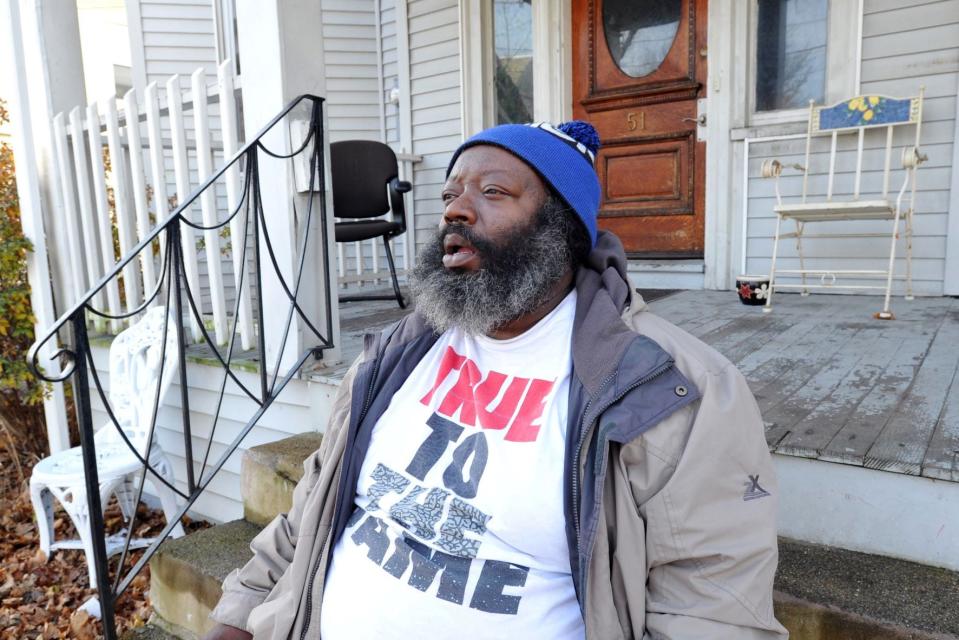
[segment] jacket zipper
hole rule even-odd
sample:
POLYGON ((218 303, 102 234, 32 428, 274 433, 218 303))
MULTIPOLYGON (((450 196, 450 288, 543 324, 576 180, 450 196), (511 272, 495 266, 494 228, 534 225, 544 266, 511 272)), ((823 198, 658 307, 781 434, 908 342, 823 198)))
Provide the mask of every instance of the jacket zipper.
MULTIPOLYGON (((580 517, 581 508, 580 483, 580 471, 579 466, 583 448, 588 436, 592 433, 596 420, 591 420, 587 428, 586 420, 589 414, 589 409, 592 403, 591 398, 584 409, 581 435, 574 455, 572 467, 574 471, 572 486, 574 503, 574 526, 578 554, 582 545, 580 517)), ((597 413, 597 417, 610 406, 617 402, 632 390, 651 381, 674 367, 674 360, 670 359, 650 373, 629 385, 606 403, 601 408, 597 413)), ((584 579, 580 589, 583 595, 583 604, 585 605, 586 597, 585 593, 586 589, 585 577, 588 567, 581 567, 580 572, 584 579)), ((597 397, 614 377, 615 373, 609 376, 601 385, 597 393, 597 397)))
MULTIPOLYGON (((327 532, 322 541, 320 555, 313 567, 308 578, 306 600, 305 605, 306 609, 304 623, 300 636, 300 640, 305 640, 308 629, 311 621, 313 588, 315 577, 320 566, 324 548, 329 538, 332 528, 331 522, 331 530, 327 532)), ((377 358, 374 364, 364 403, 359 418, 356 423, 357 427, 361 424, 367 413, 372 399, 373 389, 380 363, 380 358, 377 358)), ((334 501, 333 513, 336 514, 337 505, 334 501)))

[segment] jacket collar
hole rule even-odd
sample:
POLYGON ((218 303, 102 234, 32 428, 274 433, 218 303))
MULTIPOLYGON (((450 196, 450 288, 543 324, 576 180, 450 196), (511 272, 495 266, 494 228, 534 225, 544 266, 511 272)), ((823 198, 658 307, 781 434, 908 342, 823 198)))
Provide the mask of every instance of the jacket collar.
POLYGON ((657 344, 646 338, 640 338, 622 319, 626 311, 637 312, 645 306, 640 296, 634 294, 626 273, 626 256, 620 240, 610 232, 600 232, 594 249, 576 277, 577 300, 572 343, 574 371, 588 396, 595 399, 603 391, 615 391, 615 387, 604 389, 604 385, 614 377, 624 385, 643 376, 663 365, 670 358, 657 344))

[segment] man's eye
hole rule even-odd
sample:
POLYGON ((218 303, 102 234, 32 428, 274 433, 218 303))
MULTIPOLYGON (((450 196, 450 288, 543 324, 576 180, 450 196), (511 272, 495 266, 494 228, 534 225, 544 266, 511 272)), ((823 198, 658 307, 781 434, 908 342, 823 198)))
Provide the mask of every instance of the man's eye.
POLYGON ((455 193, 448 192, 441 194, 441 198, 443 202, 449 202, 457 197, 455 193))
POLYGON ((493 187, 487 187, 483 192, 489 195, 500 195, 505 194, 505 192, 497 188, 493 187))

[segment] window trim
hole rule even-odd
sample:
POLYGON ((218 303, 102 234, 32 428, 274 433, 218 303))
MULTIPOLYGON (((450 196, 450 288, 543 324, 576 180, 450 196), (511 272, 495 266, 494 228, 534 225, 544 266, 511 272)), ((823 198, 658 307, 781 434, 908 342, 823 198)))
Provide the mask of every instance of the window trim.
MULTIPOLYGON (((538 121, 558 122, 570 119, 572 111, 570 28, 571 0, 532 0, 533 60, 533 118, 538 121)), ((468 137, 494 124, 495 114, 493 79, 494 62, 493 57, 492 6, 489 0, 460 0, 461 101, 463 137, 468 137)))
MULTIPOLYGON (((825 88, 824 104, 832 104, 860 93, 860 79, 863 0, 852 2, 844 0, 828 0, 827 24, 825 88), (854 31, 847 27, 851 24, 858 25, 854 31), (856 62, 853 66, 846 62, 851 59, 856 62)), ((758 38, 758 0, 751 0, 749 5, 748 26, 749 31, 748 46, 747 101, 747 126, 774 125, 805 121, 808 117, 808 105, 795 108, 766 111, 755 111, 758 38)))

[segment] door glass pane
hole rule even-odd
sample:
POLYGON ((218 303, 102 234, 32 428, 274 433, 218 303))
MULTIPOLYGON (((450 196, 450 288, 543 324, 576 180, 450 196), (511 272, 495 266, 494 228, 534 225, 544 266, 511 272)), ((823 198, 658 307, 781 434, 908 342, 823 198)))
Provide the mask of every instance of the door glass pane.
POLYGON ((603 4, 602 14, 606 41, 612 58, 622 71, 632 77, 643 77, 656 70, 666 57, 677 34, 681 13, 682 0, 606 0, 603 4))
POLYGON ((530 0, 493 0, 493 38, 495 62, 494 68, 495 124, 531 122, 533 118, 533 80, 532 13, 530 0))
POLYGON ((820 103, 824 101, 825 83, 828 0, 758 0, 757 45, 756 110, 763 111, 803 107, 811 100, 820 103))

